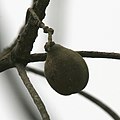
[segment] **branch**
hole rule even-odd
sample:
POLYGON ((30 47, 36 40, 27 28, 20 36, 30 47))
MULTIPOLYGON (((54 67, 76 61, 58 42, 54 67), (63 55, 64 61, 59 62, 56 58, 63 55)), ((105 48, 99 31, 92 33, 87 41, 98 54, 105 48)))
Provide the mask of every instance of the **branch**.
POLYGON ((37 54, 31 54, 28 59, 28 62, 32 62, 45 61, 47 56, 47 53, 41 53, 37 54))
MULTIPOLYGON (((94 103, 104 110, 106 112, 113 118, 115 119, 113 120, 120 120, 120 117, 110 108, 102 102, 96 98, 87 93, 87 92, 82 91, 78 94, 80 94, 94 103)), ((45 77, 44 74, 44 72, 37 70, 33 68, 27 67, 27 70, 34 73, 42 76, 45 77)))
MULTIPOLYGON (((8 48, 3 51, 0 55, 0 72, 1 72, 7 69, 14 67, 15 64, 18 63, 25 65, 27 65, 28 61, 26 58, 29 58, 30 53, 33 47, 33 43, 34 43, 37 36, 38 31, 39 27, 40 26, 36 25, 36 21, 28 8, 26 15, 26 19, 25 24, 21 29, 19 34, 14 43, 8 48)), ((45 16, 45 12, 46 8, 48 5, 50 0, 34 0, 33 3, 32 8, 35 13, 40 21, 42 21, 43 20, 45 16)))
POLYGON ((4 72, 2 71, 6 70, 10 68, 13 68, 14 66, 14 65, 11 59, 11 52, 13 48, 16 44, 16 40, 11 46, 3 50, 4 51, 0 53, 0 72, 4 72))
POLYGON ((110 108, 102 102, 96 98, 87 93, 83 91, 82 90, 79 94, 83 96, 91 101, 97 105, 110 115, 114 120, 120 120, 120 117, 110 108))
MULTIPOLYGON (((78 52, 82 57, 93 58, 103 58, 116 59, 120 59, 120 53, 109 52, 105 52, 91 51, 75 51, 78 52)), ((28 62, 32 62, 45 61, 47 56, 47 54, 45 53, 42 53, 38 54, 32 54, 28 57, 30 58, 26 58, 28 59, 28 62)))
MULTIPOLYGON (((37 19, 34 19, 34 18, 29 9, 28 8, 26 16, 26 20, 25 24, 21 30, 20 33, 17 38, 17 43, 13 50, 13 56, 14 58, 18 58, 17 60, 25 57, 29 56, 31 51, 33 47, 33 43, 34 43, 37 36, 38 31, 39 27, 39 26, 36 25, 36 22, 39 22, 35 20, 37 19)), ((32 8, 39 20, 42 21, 45 16, 45 10, 48 5, 50 0, 36 0, 38 1, 34 1, 33 6, 32 8)))
POLYGON ((97 58, 105 58, 116 59, 120 59, 120 53, 109 52, 105 52, 91 51, 77 51, 80 55, 84 57, 97 58))
POLYGON ((23 82, 31 96, 39 111, 41 115, 43 120, 50 120, 49 116, 47 112, 43 103, 38 94, 31 83, 26 73, 25 68, 23 65, 17 64, 16 67, 21 78, 23 82))
MULTIPOLYGON (((75 51, 78 52, 82 57, 93 58, 103 58, 116 59, 120 59, 120 53, 109 52, 105 52, 91 51, 75 51)), ((45 53, 42 53, 38 54, 32 54, 27 57, 23 58, 22 60, 27 62, 28 63, 32 62, 45 61, 47 56, 47 54, 45 53)), ((1 72, 7 69, 14 67, 13 63, 11 61, 10 55, 8 58, 8 56, 3 58, 3 57, 0 56, 0 72, 1 72)))
POLYGON ((6 70, 10 68, 13 68, 14 66, 13 62, 11 60, 11 56, 10 55, 6 55, 6 56, 1 58, 0 61, 0 72, 4 72, 2 71, 6 70))
POLYGON ((44 72, 33 68, 31 67, 26 67, 26 70, 30 72, 34 73, 38 75, 40 75, 44 77, 44 72))

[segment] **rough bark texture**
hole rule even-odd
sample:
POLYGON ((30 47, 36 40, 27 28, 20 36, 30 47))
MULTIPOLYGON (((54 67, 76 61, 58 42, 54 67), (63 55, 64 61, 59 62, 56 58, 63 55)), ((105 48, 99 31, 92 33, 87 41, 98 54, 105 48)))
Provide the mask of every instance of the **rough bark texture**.
MULTIPOLYGON (((28 8, 28 10, 26 14, 26 19, 25 24, 20 31, 20 32, 13 45, 10 45, 12 46, 4 50, 2 54, 0 56, 0 72, 4 71, 5 70, 15 66, 16 63, 20 63, 25 65, 30 61, 25 58, 29 58, 30 54, 31 51, 33 47, 33 43, 34 43, 37 36, 38 31, 39 27, 40 26, 37 26, 36 22, 37 22, 33 17, 30 12, 28 8)), ((32 8, 37 15, 40 21, 42 21, 43 20, 45 16, 45 12, 46 8, 48 5, 50 0, 35 0, 33 3, 33 4, 32 8)))

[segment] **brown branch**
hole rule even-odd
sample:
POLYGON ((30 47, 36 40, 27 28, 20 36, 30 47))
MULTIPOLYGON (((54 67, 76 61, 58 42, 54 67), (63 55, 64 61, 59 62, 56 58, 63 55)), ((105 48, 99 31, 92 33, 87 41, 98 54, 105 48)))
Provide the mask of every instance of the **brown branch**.
POLYGON ((40 75, 44 77, 44 72, 33 68, 31 67, 26 67, 26 70, 30 72, 34 73, 38 75, 40 75))
MULTIPOLYGON (((93 58, 103 58, 116 59, 120 59, 120 53, 109 52, 105 52, 91 51, 75 51, 78 52, 82 57, 93 58)), ((32 54, 28 57, 30 58, 26 58, 28 59, 28 62, 32 62, 45 61, 47 56, 47 54, 45 53, 42 53, 38 54, 32 54)))
POLYGON ((6 70, 10 68, 13 68, 14 66, 13 62, 11 60, 11 56, 10 55, 6 55, 6 56, 1 58, 0 61, 0 72, 4 72, 2 71, 6 70))
MULTIPOLYGON (((114 117, 114 120, 120 120, 120 117, 110 108, 102 102, 96 98, 87 93, 87 92, 82 91, 78 94, 80 94, 91 101, 97 105, 110 115, 113 119, 114 117)), ((44 74, 44 72, 37 70, 33 68, 27 67, 27 70, 34 73, 39 75, 45 77, 44 74)))
POLYGON ((42 53, 38 54, 31 54, 28 59, 28 62, 32 62, 45 61, 47 56, 47 53, 42 53))
MULTIPOLYGON (((120 53, 109 52, 105 52, 91 51, 75 51, 78 52, 82 57, 93 58, 103 58, 116 59, 120 59, 120 53)), ((27 57, 26 57, 22 59, 21 57, 22 61, 26 61, 26 63, 35 62, 41 61, 45 61, 47 56, 47 53, 42 53, 38 54, 32 54, 27 57)), ((4 58, 1 57, 0 62, 0 72, 1 72, 7 69, 14 67, 13 63, 11 61, 10 55, 8 59, 8 56, 4 58)))
MULTIPOLYGON (((36 21, 30 12, 28 8, 28 10, 26 14, 26 19, 25 24, 20 31, 19 35, 18 36, 13 45, 6 50, 3 51, 0 55, 0 72, 1 72, 7 69, 14 67, 14 64, 19 63, 24 64, 22 65, 27 65, 28 61, 26 58, 29 58, 30 53, 33 47, 33 43, 34 43, 37 36, 38 31, 39 27, 38 25, 37 27, 36 21)), ((33 3, 32 8, 39 19, 41 21, 43 20, 45 16, 45 12, 46 8, 48 5, 50 0, 34 0, 33 3)))
POLYGON ((120 59, 120 53, 109 52, 105 52, 91 51, 77 51, 80 55, 84 57, 97 58, 105 58, 116 59, 120 59))
POLYGON ((0 72, 4 72, 3 71, 8 69, 14 67, 14 65, 11 59, 11 52, 14 46, 16 45, 16 40, 11 46, 3 50, 4 51, 0 53, 0 72))
POLYGON ((83 96, 91 101, 97 105, 110 115, 114 120, 120 120, 120 117, 110 108, 102 102, 96 98, 86 92, 82 91, 79 93, 79 94, 83 96))
MULTIPOLYGON (((44 105, 39 96, 33 87, 33 85, 31 84, 29 79, 25 71, 25 67, 23 66, 26 66, 28 62, 28 59, 25 58, 29 58, 30 54, 31 51, 33 47, 33 43, 34 43, 37 36, 38 31, 39 27, 36 23, 37 22, 32 15, 28 8, 26 15, 26 19, 25 24, 20 31, 20 32, 17 38, 13 44, 8 48, 3 51, 0 55, 0 72, 4 71, 5 70, 16 66, 20 76, 22 78, 23 82, 28 90, 30 94, 33 99, 33 100, 42 116, 43 120, 50 120, 49 115, 48 115, 44 105)), ((45 12, 46 8, 48 5, 50 0, 34 0, 33 3, 32 8, 35 13, 40 21, 42 21, 43 20, 45 16, 45 12)))
POLYGON ((31 96, 39 111, 41 115, 43 120, 50 120, 49 116, 47 112, 43 103, 38 94, 31 83, 26 73, 25 68, 23 65, 17 64, 16 67, 21 78, 23 82, 31 96))
MULTIPOLYGON (((15 47, 14 48, 12 53, 13 59, 17 59, 17 61, 22 58, 22 59, 29 56, 31 51, 33 47, 33 43, 34 43, 37 36, 38 31, 39 27, 40 26, 37 26, 36 22, 39 22, 35 20, 37 19, 34 19, 34 18, 29 9, 28 10, 26 16, 26 20, 25 24, 17 38, 17 43, 15 47)), ((42 21, 45 16, 45 10, 47 6, 48 5, 50 0, 38 0, 33 3, 33 7, 32 8, 35 13, 40 21, 42 21)))
MULTIPOLYGON (((26 73, 25 69, 24 65, 25 66, 30 62, 45 61, 47 55, 45 54, 47 53, 35 54, 30 55, 30 53, 33 47, 33 42, 34 44, 38 32, 39 26, 36 25, 36 21, 35 19, 30 12, 28 8, 28 10, 26 15, 26 19, 25 24, 22 28, 18 36, 13 45, 4 51, 0 56, 0 72, 4 71, 5 70, 16 66, 19 73, 24 83, 35 103, 43 119, 44 120, 48 120, 50 119, 48 114, 43 103, 35 90, 30 82, 30 81, 26 73)), ((45 12, 46 8, 48 5, 50 0, 34 0, 33 3, 32 8, 40 21, 42 21, 43 20, 45 16, 45 12)), ((82 55, 83 57, 100 58, 107 58, 116 59, 120 59, 120 54, 118 53, 108 53, 104 52, 86 51, 79 51, 78 53, 82 55)), ((115 116, 115 120, 120 120, 119 116, 117 116, 114 112, 99 101, 101 104, 101 105, 97 102, 98 100, 86 93, 83 92, 79 93, 83 95, 87 98, 88 98, 94 102, 110 114, 114 119, 115 116)), ((33 69, 27 68, 27 70, 34 72, 37 74, 41 74, 43 76, 45 75, 43 74, 38 71, 34 71, 33 69)))

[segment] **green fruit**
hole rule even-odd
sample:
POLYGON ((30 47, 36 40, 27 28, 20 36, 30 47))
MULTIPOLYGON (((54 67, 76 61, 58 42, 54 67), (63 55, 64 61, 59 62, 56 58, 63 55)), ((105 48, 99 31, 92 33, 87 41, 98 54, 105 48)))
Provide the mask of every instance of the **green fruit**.
POLYGON ((84 89, 88 82, 89 75, 88 68, 85 61, 84 60, 81 55, 74 51, 66 48, 58 44, 56 44, 53 42, 51 42, 51 44, 46 43, 45 48, 47 52, 47 56, 45 64, 45 66, 44 70, 46 78, 51 87, 57 92, 63 95, 68 95, 72 94, 77 93, 84 89))

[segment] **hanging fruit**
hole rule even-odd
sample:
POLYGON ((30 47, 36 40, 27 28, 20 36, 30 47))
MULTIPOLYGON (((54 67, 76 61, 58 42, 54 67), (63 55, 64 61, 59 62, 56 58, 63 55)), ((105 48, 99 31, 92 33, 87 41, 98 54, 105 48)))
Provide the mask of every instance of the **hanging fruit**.
POLYGON ((47 42, 45 46, 45 50, 47 51, 47 56, 44 69, 45 75, 48 82, 53 89, 57 92, 63 95, 68 95, 72 94, 77 93, 84 89, 88 82, 89 74, 87 65, 85 61, 82 57, 81 55, 74 51, 66 48, 58 44, 56 44, 53 42, 47 42))

